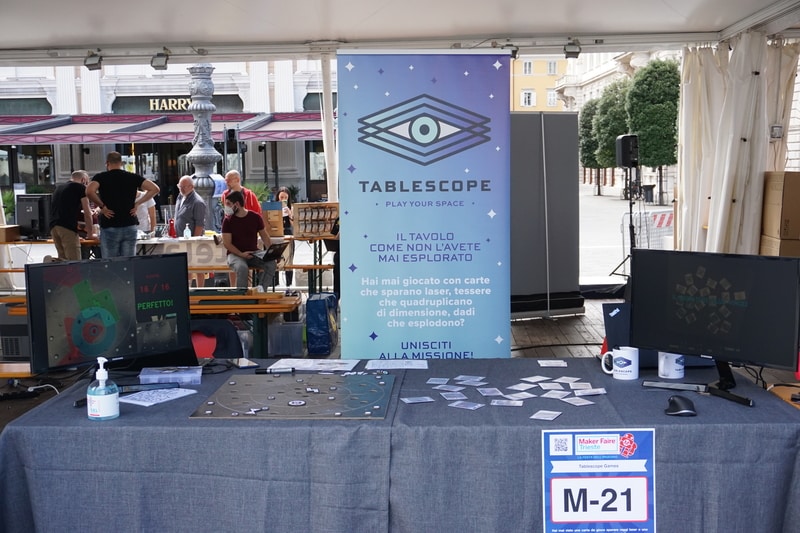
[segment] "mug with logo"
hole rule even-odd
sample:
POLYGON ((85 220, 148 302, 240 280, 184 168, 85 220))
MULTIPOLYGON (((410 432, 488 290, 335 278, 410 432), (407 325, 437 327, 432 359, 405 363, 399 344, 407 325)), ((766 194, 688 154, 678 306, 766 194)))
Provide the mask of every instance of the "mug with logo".
POLYGON ((621 380, 636 380, 639 376, 639 353, 638 348, 624 346, 612 350, 603 354, 601 358, 601 367, 604 372, 611 375, 616 379, 621 380))
POLYGON ((658 352, 658 377, 666 379, 680 379, 684 377, 685 360, 684 355, 665 352, 658 352))

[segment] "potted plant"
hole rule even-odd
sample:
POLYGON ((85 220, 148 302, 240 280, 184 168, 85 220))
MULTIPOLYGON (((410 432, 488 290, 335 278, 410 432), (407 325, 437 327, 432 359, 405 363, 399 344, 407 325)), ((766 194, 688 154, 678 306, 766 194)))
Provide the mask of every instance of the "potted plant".
POLYGON ((2 191, 2 200, 6 218, 3 222, 7 224, 13 224, 15 220, 15 195, 13 189, 6 189, 2 191))

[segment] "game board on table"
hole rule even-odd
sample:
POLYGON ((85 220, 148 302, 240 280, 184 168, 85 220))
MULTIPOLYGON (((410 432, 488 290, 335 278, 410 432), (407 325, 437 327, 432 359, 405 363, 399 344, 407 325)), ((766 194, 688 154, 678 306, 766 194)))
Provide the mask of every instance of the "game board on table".
POLYGON ((191 418, 320 419, 385 419, 394 382, 394 375, 379 373, 333 374, 329 373, 236 375, 231 377, 192 414, 191 418))

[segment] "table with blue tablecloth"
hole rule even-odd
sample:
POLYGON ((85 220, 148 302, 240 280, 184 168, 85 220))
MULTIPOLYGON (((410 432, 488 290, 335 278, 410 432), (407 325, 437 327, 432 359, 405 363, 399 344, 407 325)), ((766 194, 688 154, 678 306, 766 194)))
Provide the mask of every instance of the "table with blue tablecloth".
MULTIPOLYGON (((384 418, 372 420, 290 420, 200 419, 189 416, 235 373, 206 375, 196 394, 147 408, 123 404, 120 418, 106 422, 87 421, 85 410, 72 407, 73 401, 86 393, 83 382, 10 423, 0 435, 0 471, 2 482, 2 528, 6 531, 295 531, 508 532, 542 531, 542 429, 655 428, 656 518, 659 531, 795 531, 800 519, 800 411, 740 377, 736 391, 756 401, 752 408, 710 396, 687 393, 697 407, 698 417, 683 418, 664 415, 670 391, 642 388, 640 381, 621 382, 603 373, 595 359, 567 359, 568 368, 542 368, 535 359, 430 361, 428 370, 392 370, 396 381, 384 418), (607 395, 589 397, 595 404, 580 407, 540 396, 524 400, 522 407, 485 406, 474 411, 450 407, 428 381, 432 377, 451 378, 464 375, 483 376, 490 386, 505 390, 529 375, 572 376, 607 390, 607 395), (530 415, 541 409, 562 411, 554 421, 532 420, 530 415), (434 403, 404 403, 400 398, 431 396, 434 403)), ((688 369, 685 381, 709 382, 714 378, 713 369, 688 369)), ((473 402, 482 400, 474 386, 461 391, 473 402)))

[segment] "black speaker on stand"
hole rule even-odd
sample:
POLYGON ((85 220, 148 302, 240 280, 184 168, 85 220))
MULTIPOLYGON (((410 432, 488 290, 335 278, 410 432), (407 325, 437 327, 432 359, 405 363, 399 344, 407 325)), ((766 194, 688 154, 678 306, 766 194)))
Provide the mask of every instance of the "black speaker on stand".
MULTIPOLYGON (((636 242, 635 227, 633 221, 633 212, 634 198, 632 185, 634 178, 634 173, 638 173, 638 161, 639 157, 638 144, 638 136, 634 134, 619 135, 616 139, 616 163, 618 167, 627 168, 626 182, 625 186, 627 190, 629 205, 629 227, 630 249, 636 248, 636 242)), ((631 256, 630 252, 621 263, 615 267, 611 274, 617 274, 617 270, 624 265, 631 256)))
POLYGON ((633 134, 627 134, 625 135, 621 135, 616 138, 616 163, 618 167, 629 168, 638 167, 639 152, 638 147, 638 136, 633 134))

